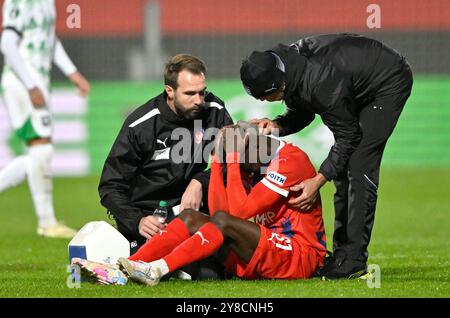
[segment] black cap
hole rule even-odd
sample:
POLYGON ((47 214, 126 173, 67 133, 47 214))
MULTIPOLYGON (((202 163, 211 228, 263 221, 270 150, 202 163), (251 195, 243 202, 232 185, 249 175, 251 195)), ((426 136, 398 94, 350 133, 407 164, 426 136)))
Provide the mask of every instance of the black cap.
POLYGON ((254 50, 248 58, 243 61, 240 71, 241 80, 247 93, 256 98, 261 98, 270 95, 279 89, 284 84, 284 65, 280 58, 275 53, 268 51, 263 52, 255 51, 254 50))

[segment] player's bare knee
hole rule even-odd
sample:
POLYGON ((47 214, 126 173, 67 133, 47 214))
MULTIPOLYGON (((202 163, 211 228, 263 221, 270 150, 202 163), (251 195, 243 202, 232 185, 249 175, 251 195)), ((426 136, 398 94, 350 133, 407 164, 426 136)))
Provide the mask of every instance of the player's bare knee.
POLYGON ((190 234, 193 235, 202 225, 208 221, 208 217, 202 213, 198 211, 191 209, 184 209, 178 216, 178 218, 182 220, 185 224, 188 229, 190 234))
POLYGON ((215 224, 219 229, 221 232, 225 234, 226 231, 229 224, 230 217, 229 213, 222 211, 216 211, 211 219, 211 222, 215 224))
POLYGON ((184 209, 178 216, 178 218, 182 220, 186 225, 188 228, 191 224, 195 223, 195 211, 191 209, 184 209))

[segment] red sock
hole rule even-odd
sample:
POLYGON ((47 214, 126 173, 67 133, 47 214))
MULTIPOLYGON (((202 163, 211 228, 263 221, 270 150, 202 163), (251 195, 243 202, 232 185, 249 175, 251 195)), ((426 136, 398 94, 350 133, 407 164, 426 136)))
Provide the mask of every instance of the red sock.
POLYGON ((190 236, 189 232, 184 222, 180 218, 176 218, 168 224, 164 230, 154 236, 145 243, 136 253, 129 257, 129 260, 136 261, 140 260, 146 262, 150 262, 159 259, 168 254, 177 246, 185 240, 189 238, 190 236))
POLYGON ((167 264, 170 272, 196 261, 203 259, 213 254, 223 243, 224 239, 222 234, 215 224, 208 222, 203 225, 195 234, 176 247, 171 253, 163 258, 167 264))

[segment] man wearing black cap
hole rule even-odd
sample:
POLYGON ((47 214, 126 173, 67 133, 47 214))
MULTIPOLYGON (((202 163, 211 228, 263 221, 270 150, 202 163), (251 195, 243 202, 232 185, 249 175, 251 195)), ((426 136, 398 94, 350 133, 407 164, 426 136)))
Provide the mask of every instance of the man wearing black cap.
POLYGON ((333 239, 333 257, 321 271, 323 277, 330 279, 358 277, 365 273, 368 254, 367 250, 374 221, 380 163, 386 143, 396 124, 405 103, 410 95, 413 81, 410 67, 404 57, 394 50, 375 40, 352 34, 331 34, 305 38, 289 46, 281 44, 265 52, 253 52, 242 64, 240 74, 245 90, 254 97, 261 100, 285 102, 288 111, 272 120, 266 118, 253 120, 267 133, 279 130, 280 135, 287 135, 300 131, 311 123, 317 113, 334 135, 335 141, 326 159, 322 164, 316 177, 307 180, 293 187, 292 191, 301 191, 301 195, 290 200, 291 204, 308 211, 317 198, 320 188, 328 181, 333 180, 336 187, 334 199, 335 209, 335 227, 333 239))

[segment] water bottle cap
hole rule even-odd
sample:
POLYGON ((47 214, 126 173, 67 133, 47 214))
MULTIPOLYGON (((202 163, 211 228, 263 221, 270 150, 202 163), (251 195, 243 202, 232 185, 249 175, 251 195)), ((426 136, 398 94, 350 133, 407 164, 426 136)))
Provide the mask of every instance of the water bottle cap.
POLYGON ((160 201, 159 206, 162 207, 166 207, 167 206, 167 202, 165 201, 160 201))

